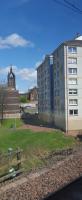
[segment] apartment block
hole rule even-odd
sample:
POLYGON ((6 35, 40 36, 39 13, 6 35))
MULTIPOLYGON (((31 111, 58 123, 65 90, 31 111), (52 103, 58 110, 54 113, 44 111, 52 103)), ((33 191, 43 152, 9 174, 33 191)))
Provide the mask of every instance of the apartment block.
POLYGON ((53 83, 53 56, 49 55, 48 54, 45 58, 45 59, 41 65, 37 68, 37 77, 38 93, 38 110, 40 118, 45 120, 46 121, 50 121, 52 117, 52 114, 54 110, 53 105, 54 104, 53 91, 54 84, 53 83))
POLYGON ((55 126, 67 132, 73 131, 77 131, 78 132, 82 130, 82 78, 82 36, 79 36, 79 37, 72 40, 66 41, 61 44, 58 48, 53 51, 51 55, 47 55, 42 63, 37 69, 37 74, 38 94, 38 106, 39 116, 45 120, 46 121, 53 121, 55 126))

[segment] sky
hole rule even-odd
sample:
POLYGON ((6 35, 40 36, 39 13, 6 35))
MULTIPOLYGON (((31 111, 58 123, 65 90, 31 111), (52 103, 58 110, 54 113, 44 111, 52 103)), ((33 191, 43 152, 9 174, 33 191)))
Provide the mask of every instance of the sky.
MULTIPOLYGON (((74 39, 76 33, 80 33, 82 36, 82 13, 80 14, 68 8, 60 4, 65 2, 63 0, 7 0, 0 0, 0 82, 7 82, 7 74, 11 65, 16 76, 16 85, 17 89, 21 92, 27 92, 31 88, 37 85, 37 73, 36 68, 41 62, 44 58, 46 54, 49 54, 53 52, 56 47, 66 40, 74 39), (58 1, 61 3, 56 2, 58 1)), ((67 0, 77 6, 82 10, 82 0, 67 0)))

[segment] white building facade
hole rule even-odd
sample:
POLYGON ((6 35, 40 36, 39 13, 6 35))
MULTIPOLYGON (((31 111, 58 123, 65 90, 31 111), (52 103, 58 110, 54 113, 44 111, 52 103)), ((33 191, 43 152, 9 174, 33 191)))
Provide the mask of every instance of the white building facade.
POLYGON ((44 120, 53 121, 56 127, 57 127, 67 132, 76 131, 78 131, 77 132, 82 130, 82 38, 81 36, 73 40, 67 41, 61 44, 52 54, 47 56, 42 64, 38 67, 37 72, 38 91, 39 111, 39 116, 43 118, 44 120))

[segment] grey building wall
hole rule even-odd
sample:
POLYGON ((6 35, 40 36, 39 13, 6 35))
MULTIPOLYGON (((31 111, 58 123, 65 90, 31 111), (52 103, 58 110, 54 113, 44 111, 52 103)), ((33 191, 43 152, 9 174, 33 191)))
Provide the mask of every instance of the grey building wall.
POLYGON ((64 69, 65 71, 64 66, 64 46, 60 46, 60 47, 56 49, 53 53, 54 63, 53 65, 54 69, 54 120, 55 126, 57 126, 59 128, 65 129, 65 73, 64 69))
POLYGON ((46 122, 46 120, 49 121, 50 119, 51 104, 50 99, 51 96, 50 91, 50 63, 49 56, 46 56, 45 60, 43 62, 39 67, 37 70, 37 77, 38 93, 38 110, 40 117, 42 117, 46 122))

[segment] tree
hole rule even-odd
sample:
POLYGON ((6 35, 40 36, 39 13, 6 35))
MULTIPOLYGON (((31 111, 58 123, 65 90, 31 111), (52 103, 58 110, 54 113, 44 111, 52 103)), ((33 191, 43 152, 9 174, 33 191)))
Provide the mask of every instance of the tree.
POLYGON ((4 112, 6 109, 7 105, 6 101, 7 95, 7 87, 3 84, 1 84, 0 87, 0 120, 2 125, 4 117, 4 112))
POLYGON ((23 103, 27 103, 27 99, 26 96, 22 95, 20 97, 20 102, 23 103))

